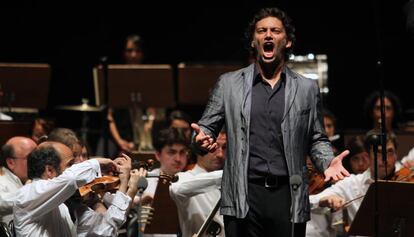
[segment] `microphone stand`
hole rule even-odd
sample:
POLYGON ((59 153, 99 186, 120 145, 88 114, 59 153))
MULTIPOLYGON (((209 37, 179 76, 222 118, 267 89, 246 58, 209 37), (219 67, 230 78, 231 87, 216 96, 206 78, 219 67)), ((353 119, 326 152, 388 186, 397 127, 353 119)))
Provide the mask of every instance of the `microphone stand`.
POLYGON ((289 181, 294 195, 292 195, 293 199, 291 200, 292 204, 292 216, 291 233, 291 237, 295 237, 295 233, 296 211, 295 199, 296 193, 298 189, 302 183, 302 179, 301 176, 297 175, 292 175, 289 181))
POLYGON ((146 178, 140 178, 139 182, 138 183, 138 190, 136 196, 138 196, 140 200, 139 203, 137 203, 135 207, 134 206, 135 212, 131 215, 131 219, 128 221, 126 229, 127 231, 127 237, 131 237, 135 236, 140 237, 144 234, 140 231, 141 227, 140 219, 142 208, 142 206, 141 202, 142 196, 145 190, 148 186, 148 182, 146 178))
POLYGON ((109 89, 108 80, 108 61, 107 57, 103 57, 100 59, 102 68, 103 76, 104 91, 103 96, 103 102, 104 108, 102 112, 103 113, 102 117, 103 135, 103 149, 104 157, 108 157, 109 155, 109 132, 108 111, 108 93, 109 89))
MULTIPOLYGON (((378 56, 377 67, 377 71, 379 79, 380 93, 381 122, 380 125, 380 142, 382 149, 382 159, 386 172, 387 170, 387 163, 386 140, 386 128, 384 100, 384 90, 383 79, 384 77, 382 59, 382 46, 381 35, 380 28, 381 30, 379 8, 378 1, 372 0, 374 9, 374 14, 375 28, 377 43, 378 56)), ((379 236, 379 205, 378 201, 379 197, 378 186, 378 164, 377 160, 378 142, 373 146, 374 152, 374 171, 375 169, 374 182, 374 236, 377 237, 379 236)))

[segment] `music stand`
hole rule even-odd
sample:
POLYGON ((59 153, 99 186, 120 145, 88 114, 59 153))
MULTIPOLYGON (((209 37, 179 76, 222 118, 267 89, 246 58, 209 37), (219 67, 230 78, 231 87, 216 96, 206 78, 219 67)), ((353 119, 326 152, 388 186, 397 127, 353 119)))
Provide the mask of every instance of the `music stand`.
POLYGON ((49 89, 50 73, 50 66, 46 64, 1 63, 0 64, 0 86, 4 94, 0 106, 24 108, 30 108, 45 109, 47 106, 47 102, 49 89))
MULTIPOLYGON (((388 181, 378 181, 378 203, 380 208, 378 209, 379 219, 379 235, 388 237, 392 236, 405 237, 414 236, 414 216, 411 214, 414 213, 414 204, 412 200, 414 193, 414 183, 388 181)), ((374 236, 374 184, 371 184, 363 201, 353 221, 348 234, 351 235, 374 236)))
POLYGON ((33 123, 34 122, 28 121, 17 121, 19 122, 11 121, 0 121, 0 144, 5 144, 9 138, 11 138, 15 136, 21 136, 30 137, 32 131, 33 123))
MULTIPOLYGON (((108 106, 114 108, 127 108, 133 103, 138 103, 142 107, 175 107, 174 94, 173 73, 170 65, 159 64, 157 65, 150 65, 142 64, 140 65, 108 65, 108 106)), ((102 68, 93 68, 96 105, 98 106, 102 105, 103 99, 104 83, 103 72, 102 68)))
POLYGON ((206 64, 190 65, 186 65, 182 63, 178 65, 178 103, 186 105, 204 105, 207 103, 211 90, 217 81, 220 75, 224 73, 237 70, 242 67, 239 65, 210 65, 206 64))

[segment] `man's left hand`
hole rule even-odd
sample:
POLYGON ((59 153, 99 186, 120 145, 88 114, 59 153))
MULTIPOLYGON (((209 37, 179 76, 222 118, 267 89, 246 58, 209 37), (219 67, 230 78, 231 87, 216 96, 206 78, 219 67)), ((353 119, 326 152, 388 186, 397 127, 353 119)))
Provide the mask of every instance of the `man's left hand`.
POLYGON ((348 171, 342 166, 342 162, 343 158, 347 156, 350 153, 348 152, 350 151, 346 150, 344 151, 333 159, 330 164, 328 168, 324 172, 325 178, 325 182, 326 182, 332 179, 335 182, 339 180, 341 180, 350 175, 348 171))

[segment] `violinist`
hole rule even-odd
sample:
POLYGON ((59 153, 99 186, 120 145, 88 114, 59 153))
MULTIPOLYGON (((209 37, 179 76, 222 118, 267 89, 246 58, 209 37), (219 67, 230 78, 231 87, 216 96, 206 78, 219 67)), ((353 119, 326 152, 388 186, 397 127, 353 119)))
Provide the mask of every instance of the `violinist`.
MULTIPOLYGON (((76 220, 77 226, 76 230, 79 237, 86 236, 116 236, 119 229, 126 220, 126 215, 132 202, 130 201, 135 197, 137 190, 137 183, 140 177, 144 177, 147 171, 141 170, 131 170, 131 158, 125 155, 114 160, 119 169, 119 177, 107 176, 97 179, 81 188, 82 192, 88 193, 80 200, 77 193, 65 202, 68 207, 71 214, 72 218, 76 220), (92 192, 92 188, 98 187, 102 184, 106 184, 106 186, 112 190, 102 189, 100 193, 92 192), (113 194, 105 191, 112 191, 117 193, 113 194)), ((53 141, 60 142, 71 148, 74 155, 73 163, 80 163, 89 159, 87 153, 85 144, 82 144, 73 130, 65 128, 55 128, 49 135, 48 140, 53 141)), ((102 169, 102 175, 109 175, 102 169)))
POLYGON ((125 156, 114 159, 114 161, 119 167, 119 179, 119 185, 115 194, 111 194, 105 190, 101 190, 105 193, 98 194, 102 197, 102 203, 101 201, 94 203, 93 209, 82 203, 75 208, 75 214, 77 222, 77 231, 78 237, 87 236, 117 236, 120 228, 126 221, 128 211, 138 190, 138 182, 140 178, 146 176, 146 172, 142 167, 139 171, 136 169, 131 170, 131 158, 125 156))
POLYGON ((92 159, 72 166, 74 158, 73 154, 70 148, 61 143, 55 142, 43 142, 28 156, 28 175, 32 182, 24 186, 16 192, 14 203, 14 223, 17 236, 76 236, 76 228, 71 218, 67 206, 63 203, 76 192, 78 187, 85 185, 93 180, 101 174, 101 168, 108 168, 117 171, 117 166, 112 160, 102 158, 92 159))
MULTIPOLYGON (((315 208, 311 210, 311 220, 307 222, 306 235, 308 237, 320 237, 336 236, 337 228, 333 228, 332 223, 338 222, 338 219, 342 219, 342 211, 335 212, 325 211, 323 209, 315 208)), ((369 168, 369 155, 365 148, 364 139, 360 136, 355 136, 348 140, 345 149, 350 151, 348 156, 343 159, 343 165, 350 173, 355 174, 362 173, 369 168)), ((330 186, 330 183, 325 183, 323 176, 315 172, 312 172, 309 183, 311 198, 315 195, 321 192, 326 188, 330 186)), ((311 171, 315 170, 315 168, 307 169, 311 171)))
MULTIPOLYGON (((364 172, 360 174, 353 174, 341 181, 340 181, 316 195, 310 196, 311 209, 328 207, 335 210, 346 208, 347 210, 349 225, 351 224, 366 193, 369 187, 374 181, 374 160, 375 156, 371 145, 366 138, 371 136, 373 134, 378 134, 379 130, 371 130, 366 134, 365 141, 365 148, 369 151, 370 167, 364 172)), ((387 168, 382 160, 382 147, 378 145, 378 153, 376 154, 378 162, 378 179, 387 179, 393 175, 395 171, 395 163, 397 159, 397 148, 396 135, 393 133, 388 133, 387 136, 386 146, 387 156, 387 168)))

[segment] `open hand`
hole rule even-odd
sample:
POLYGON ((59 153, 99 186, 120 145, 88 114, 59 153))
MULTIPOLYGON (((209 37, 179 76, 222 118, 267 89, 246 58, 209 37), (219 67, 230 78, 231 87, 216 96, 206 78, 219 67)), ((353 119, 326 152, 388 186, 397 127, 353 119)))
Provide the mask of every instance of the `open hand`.
POLYGON ((332 179, 335 182, 339 180, 341 180, 350 175, 348 171, 343 167, 342 162, 343 158, 347 156, 350 153, 348 152, 350 151, 346 150, 340 154, 333 159, 330 164, 328 168, 324 172, 325 178, 325 182, 326 182, 332 179))

